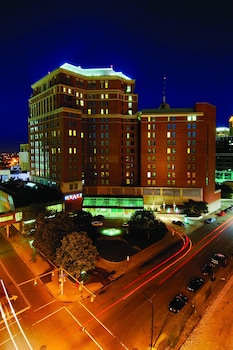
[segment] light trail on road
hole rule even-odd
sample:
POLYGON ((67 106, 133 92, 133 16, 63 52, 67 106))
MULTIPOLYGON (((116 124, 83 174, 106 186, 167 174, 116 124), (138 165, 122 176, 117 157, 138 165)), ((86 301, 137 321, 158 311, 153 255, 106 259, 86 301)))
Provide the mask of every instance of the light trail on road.
POLYGON ((216 228, 212 231, 200 241, 195 245, 192 248, 192 250, 194 250, 199 246, 201 247, 196 251, 186 260, 168 275, 162 280, 157 284, 161 285, 163 283, 175 273, 189 261, 195 256, 202 250, 211 242, 217 237, 227 228, 232 225, 233 219, 232 217, 225 222, 216 228), (203 245, 200 245, 208 238, 210 239, 203 245), (211 235, 213 237, 209 238, 211 235), (212 234, 216 232, 216 234, 212 234))
MULTIPOLYGON (((97 318, 118 304, 123 301, 124 301, 133 294, 160 275, 170 267, 175 264, 187 254, 188 254, 191 249, 192 245, 190 239, 186 236, 183 237, 184 241, 184 244, 182 248, 177 252, 170 257, 166 259, 162 262, 154 267, 143 275, 141 276, 137 279, 133 281, 123 288, 120 290, 122 291, 130 286, 131 286, 136 283, 136 282, 162 266, 173 258, 178 254, 189 246, 188 250, 181 256, 170 264, 140 284, 129 292, 122 296, 114 302, 112 303, 96 315, 95 318, 97 318)), ((92 321, 93 317, 92 316, 89 320, 84 323, 84 325, 85 325, 92 321)), ((91 314, 90 310, 89 313, 91 314)))
MULTIPOLYGON (((128 298, 147 284, 153 280, 158 277, 163 273, 170 268, 180 260, 184 258, 189 252, 195 250, 199 246, 201 247, 192 254, 190 258, 186 260, 170 273, 170 274, 157 283, 160 285, 179 270, 190 260, 196 255, 218 236, 227 228, 232 224, 233 218, 228 219, 228 220, 217 227, 204 237, 198 243, 193 246, 191 240, 186 236, 182 236, 184 243, 181 249, 171 256, 149 270, 144 274, 139 277, 123 287, 118 293, 125 290, 134 285, 134 284, 150 274, 154 271, 160 269, 165 263, 166 265, 163 269, 156 273, 145 281, 140 284, 124 295, 99 312, 95 317, 97 318, 118 304, 122 301, 126 300, 128 298), (185 251, 179 258, 167 265, 168 262, 181 253, 185 251), (206 241, 203 245, 203 243, 206 239, 206 241)), ((84 323, 86 324, 92 321, 93 317, 84 323)), ((102 302, 105 302, 109 299, 106 299, 102 302)))
MULTIPOLYGON (((188 246, 188 245, 192 245, 192 243, 188 237, 189 236, 183 235, 178 231, 174 231, 178 234, 179 234, 183 242, 183 244, 181 248, 175 253, 155 266, 144 273, 137 278, 133 280, 129 283, 120 289, 114 294, 111 294, 111 298, 116 295, 117 295, 121 292, 129 288, 150 274, 154 271, 158 269, 169 262, 169 261, 173 259, 184 251, 188 246)), ((107 302, 108 300, 109 299, 105 299, 98 305, 101 305, 107 302)), ((176 262, 180 259, 178 259, 174 262, 176 262)), ((181 257, 182 258, 184 255, 181 256, 181 257)), ((154 276, 157 277, 157 276, 158 275, 154 276)))

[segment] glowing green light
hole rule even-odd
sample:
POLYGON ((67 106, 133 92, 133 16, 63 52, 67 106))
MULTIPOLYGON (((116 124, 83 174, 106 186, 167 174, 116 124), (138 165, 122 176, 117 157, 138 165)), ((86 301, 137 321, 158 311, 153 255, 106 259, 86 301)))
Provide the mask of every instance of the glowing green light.
POLYGON ((100 230, 101 234, 108 236, 112 236, 110 237, 119 235, 123 232, 122 231, 121 229, 111 228, 104 228, 106 229, 102 229, 101 232, 100 230))

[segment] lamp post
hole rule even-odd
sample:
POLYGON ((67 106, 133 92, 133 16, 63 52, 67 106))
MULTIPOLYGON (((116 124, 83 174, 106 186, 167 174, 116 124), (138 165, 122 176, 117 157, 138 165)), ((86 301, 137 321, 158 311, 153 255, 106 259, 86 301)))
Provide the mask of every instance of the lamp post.
POLYGON ((146 293, 143 292, 144 294, 147 298, 151 304, 151 334, 150 349, 152 350, 154 349, 153 344, 153 337, 154 321, 154 306, 153 299, 149 297, 146 293))

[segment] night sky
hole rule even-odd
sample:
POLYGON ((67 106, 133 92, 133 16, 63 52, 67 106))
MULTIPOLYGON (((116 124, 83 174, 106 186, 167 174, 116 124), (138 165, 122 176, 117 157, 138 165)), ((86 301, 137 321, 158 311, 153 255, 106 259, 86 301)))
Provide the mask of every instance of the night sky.
POLYGON ((217 114, 217 126, 228 126, 228 119, 233 113, 232 85, 233 81, 233 45, 232 6, 230 0, 220 2, 206 1, 126 0, 111 1, 47 0, 35 1, 18 0, 12 1, 1 1, 0 10, 0 64, 1 68, 0 103, 1 130, 0 137, 0 152, 10 151, 19 151, 19 144, 28 142, 27 132, 28 102, 31 92, 31 85, 49 72, 66 62, 85 68, 97 68, 113 66, 114 70, 122 72, 136 81, 136 91, 139 95, 139 110, 146 108, 158 108, 162 100, 163 84, 163 77, 166 76, 166 98, 170 107, 179 108, 194 107, 196 102, 207 102, 216 106, 217 114))

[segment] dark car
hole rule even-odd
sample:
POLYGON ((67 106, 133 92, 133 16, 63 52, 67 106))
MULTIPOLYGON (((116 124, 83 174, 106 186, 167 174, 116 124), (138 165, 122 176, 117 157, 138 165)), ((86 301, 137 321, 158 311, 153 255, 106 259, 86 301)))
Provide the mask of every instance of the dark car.
POLYGON ((178 313, 187 303, 188 302, 188 298, 183 294, 182 293, 178 293, 170 302, 168 305, 168 309, 172 312, 174 313, 178 313))
POLYGON ((180 226, 185 226, 185 225, 182 221, 174 220, 173 219, 172 224, 174 224, 180 226))
POLYGON ((188 290, 194 293, 195 292, 204 284, 204 280, 202 278, 198 277, 197 278, 193 278, 187 285, 187 290, 188 290))
POLYGON ((209 263, 207 263, 202 267, 202 271, 203 275, 211 275, 213 272, 213 265, 209 263))
POLYGON ((217 266, 220 265, 225 266, 227 265, 226 256, 224 254, 217 252, 219 253, 215 253, 211 258, 211 262, 212 264, 217 266))

